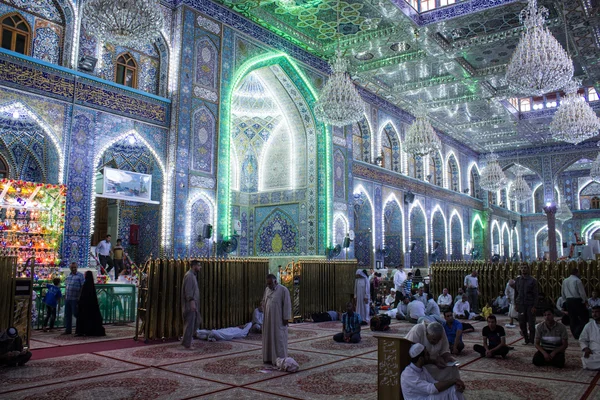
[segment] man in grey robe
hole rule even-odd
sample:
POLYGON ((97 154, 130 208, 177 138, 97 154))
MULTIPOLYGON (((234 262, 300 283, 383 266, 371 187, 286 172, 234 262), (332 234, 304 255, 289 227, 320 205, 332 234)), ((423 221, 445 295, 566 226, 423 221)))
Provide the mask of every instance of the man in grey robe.
POLYGON ((184 333, 182 343, 184 347, 189 349, 191 346, 193 336, 199 328, 202 321, 199 309, 199 302, 200 296, 197 275, 201 268, 201 263, 197 260, 193 260, 191 263, 191 267, 184 276, 181 294, 181 301, 184 324, 184 333))
POLYGON ((267 286, 265 290, 263 298, 264 310, 264 321, 262 329, 263 353, 263 362, 275 365, 278 358, 287 358, 288 332, 288 322, 292 317, 291 303, 289 291, 286 287, 277 283, 277 279, 273 274, 269 274, 266 279, 267 286))
POLYGON ((354 297, 356 301, 356 313, 360 315, 361 319, 365 325, 369 323, 370 319, 370 313, 369 315, 370 305, 370 287, 368 278, 365 272, 361 269, 357 269, 354 290, 354 297))

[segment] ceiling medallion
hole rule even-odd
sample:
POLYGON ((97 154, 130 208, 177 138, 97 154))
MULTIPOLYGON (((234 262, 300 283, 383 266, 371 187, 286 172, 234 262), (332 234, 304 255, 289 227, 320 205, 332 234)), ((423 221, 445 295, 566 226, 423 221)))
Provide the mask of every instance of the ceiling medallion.
POLYGON ((326 83, 314 108, 315 117, 325 123, 340 127, 356 123, 364 118, 365 105, 356 88, 353 82, 347 74, 348 61, 342 57, 342 53, 338 50, 332 65, 333 72, 326 83))
POLYGON ((555 218, 563 223, 568 220, 570 220, 573 216, 573 214, 569 208, 568 205, 565 201, 563 196, 561 196, 560 201, 560 205, 557 209, 555 216, 555 218))
POLYGON ((590 178, 597 182, 600 182, 600 153, 599 153, 596 158, 593 162, 590 169, 590 178))
POLYGON ((411 48, 410 44, 409 44, 405 42, 397 42, 390 45, 390 49, 396 52, 403 52, 407 51, 411 48))
POLYGON ((416 156, 425 156, 441 149, 441 141, 433 128, 427 119, 425 107, 419 104, 415 113, 415 119, 413 123, 408 129, 404 145, 406 153, 416 156))
POLYGON ((358 53, 354 56, 357 60, 364 61, 370 60, 374 58, 374 55, 371 53, 364 51, 366 52, 362 52, 358 53))
POLYGON ((531 198, 532 194, 532 190, 523 177, 522 172, 517 170, 516 174, 516 178, 509 192, 509 198, 518 202, 519 203, 523 203, 531 198))
POLYGON ((600 127, 600 121, 593 110, 581 95, 577 93, 579 86, 577 82, 572 80, 565 86, 566 97, 561 102, 559 107, 553 117, 550 127, 553 136, 556 140, 563 141, 573 144, 578 144, 596 135, 600 127))
POLYGON ((572 77, 574 70, 573 63, 568 54, 544 25, 548 12, 545 7, 537 7, 537 0, 529 0, 526 8, 521 11, 520 18, 525 27, 524 31, 507 68, 506 79, 514 94, 526 96, 539 96, 545 93, 561 90, 572 77))
POLYGON ((83 21, 86 31, 106 42, 118 45, 127 46, 151 43, 159 36, 163 27, 163 17, 156 0, 90 0, 83 4, 83 21))
POLYGON ((498 157, 495 153, 490 153, 487 157, 487 165, 482 169, 480 177, 480 187, 487 191, 496 192, 506 185, 506 177, 503 171, 498 162, 498 157))

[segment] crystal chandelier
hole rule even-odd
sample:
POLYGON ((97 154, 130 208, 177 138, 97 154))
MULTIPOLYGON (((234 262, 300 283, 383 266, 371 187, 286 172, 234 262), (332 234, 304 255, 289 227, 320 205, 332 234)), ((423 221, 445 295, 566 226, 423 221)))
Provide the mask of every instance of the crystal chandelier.
POLYGON ((433 153, 441 148, 441 142, 435 131, 427 119, 425 108, 419 105, 415 113, 415 120, 408 130, 406 136, 404 147, 406 152, 415 156, 424 156, 433 153))
POLYGON ((539 96, 545 93, 559 90, 572 78, 574 70, 573 64, 568 54, 544 25, 548 12, 547 8, 537 6, 537 0, 529 0, 527 7, 521 11, 520 18, 525 27, 524 31, 507 68, 506 78, 512 91, 516 94, 527 96, 539 96))
POLYGON ((495 153, 490 153, 487 157, 487 165, 482 169, 480 177, 480 187, 487 191, 495 192, 501 189, 506 183, 506 177, 503 171, 498 162, 498 157, 495 153))
POLYGON ((156 0, 90 0, 83 4, 83 21, 86 31, 92 34, 103 41, 118 45, 126 46, 152 43, 160 34, 163 24, 163 17, 156 0))
POLYGON ((590 169, 590 178, 597 182, 600 182, 600 153, 599 153, 593 163, 590 169))
POLYGON ((314 111, 316 118, 327 124, 341 127, 355 123, 363 119, 365 106, 363 101, 349 76, 347 74, 348 61, 343 58, 342 53, 338 50, 332 66, 333 73, 328 80, 321 92, 320 97, 315 106, 314 111))
POLYGON ((573 144, 577 144, 596 135, 600 127, 600 122, 594 111, 585 100, 583 96, 580 96, 577 92, 579 86, 577 82, 572 80, 565 86, 566 98, 562 100, 560 106, 554 115, 550 127, 554 138, 560 141, 564 141, 573 144))
POLYGON ((570 220, 573 216, 573 214, 569 208, 563 197, 561 196, 560 206, 558 208, 555 215, 555 218, 563 223, 568 220, 570 220))
POLYGON ((509 192, 509 198, 518 202, 519 203, 523 203, 531 198, 532 194, 532 190, 531 189, 523 177, 522 172, 518 171, 516 174, 516 178, 509 192))

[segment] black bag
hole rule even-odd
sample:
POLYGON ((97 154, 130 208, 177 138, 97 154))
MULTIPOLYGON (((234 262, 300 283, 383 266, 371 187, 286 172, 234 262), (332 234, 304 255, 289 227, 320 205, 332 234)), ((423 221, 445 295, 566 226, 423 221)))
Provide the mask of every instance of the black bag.
POLYGON ((326 312, 321 312, 323 313, 316 313, 311 315, 311 319, 316 323, 321 322, 332 321, 330 314, 326 312))
POLYGON ((391 319, 388 315, 384 314, 383 314, 372 317, 370 321, 370 329, 373 331, 385 331, 389 330, 390 322, 391 324, 391 319))

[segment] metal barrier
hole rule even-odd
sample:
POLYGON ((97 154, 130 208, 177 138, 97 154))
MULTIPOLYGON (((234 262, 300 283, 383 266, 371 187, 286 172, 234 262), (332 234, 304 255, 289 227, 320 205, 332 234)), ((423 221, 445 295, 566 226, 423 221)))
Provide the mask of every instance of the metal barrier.
MULTIPOLYGON (((127 284, 95 284, 101 314, 103 319, 103 324, 120 323, 135 322, 136 318, 136 289, 135 285, 127 284)), ((43 300, 47 290, 46 284, 42 286, 34 286, 34 291, 36 294, 36 308, 38 312, 38 317, 33 329, 42 329, 44 320, 46 315, 46 307, 43 300)), ((61 285, 61 290, 63 297, 59 300, 54 327, 56 328, 64 327, 64 309, 63 305, 64 301, 65 287, 61 285)))
MULTIPOLYGON (((265 279, 269 269, 268 259, 197 259, 203 264, 198 276, 200 292, 200 310, 203 320, 202 327, 216 329, 244 324, 251 320, 253 310, 260 304, 265 288, 265 279)), ((138 304, 138 322, 136 328, 136 338, 141 335, 147 340, 177 338, 183 334, 183 324, 181 306, 181 288, 184 275, 190 267, 190 259, 181 260, 165 259, 149 259, 141 270, 138 304)))
POLYGON ((0 331, 12 326, 13 326, 14 304, 16 269, 16 257, 0 257, 0 331))
MULTIPOLYGON (((479 278, 479 301, 481 307, 484 301, 496 298, 500 290, 504 290, 509 279, 513 279, 520 275, 520 266, 524 263, 499 263, 477 262, 444 261, 431 266, 431 280, 430 287, 433 294, 438 296, 444 288, 448 288, 449 292, 455 296, 459 287, 463 287, 464 277, 473 271, 477 271, 479 278)), ((530 262, 524 264, 529 264, 531 275, 538 281, 540 294, 543 292, 554 304, 561 293, 562 280, 570 275, 570 269, 578 267, 587 294, 591 295, 592 290, 600 288, 600 268, 598 263, 594 260, 589 261, 530 262)))
POLYGON ((280 270, 281 281, 290 291, 292 298, 294 318, 301 319, 309 318, 311 314, 332 310, 343 312, 348 301, 352 301, 354 294, 355 273, 357 268, 357 260, 341 261, 336 261, 321 259, 314 260, 302 260, 289 264, 280 270))

